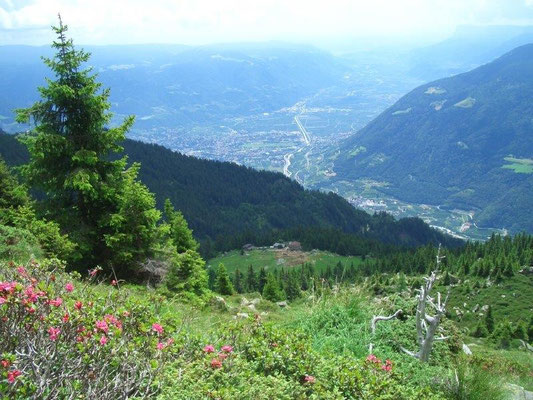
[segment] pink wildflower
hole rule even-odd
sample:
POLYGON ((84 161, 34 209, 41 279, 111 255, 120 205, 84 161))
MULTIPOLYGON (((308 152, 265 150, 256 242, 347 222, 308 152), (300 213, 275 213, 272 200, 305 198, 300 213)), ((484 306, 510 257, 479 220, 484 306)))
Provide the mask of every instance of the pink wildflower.
POLYGON ((14 291, 16 287, 17 283, 15 282, 0 282, 0 292, 7 292, 8 294, 12 294, 14 291))
POLYGON ((116 280, 112 280, 111 283, 112 286, 117 286, 117 282, 118 283, 116 280))
POLYGON ((3 366, 1 367, 8 368, 10 364, 10 361, 6 360, 1 360, 0 362, 0 366, 1 365, 3 366))
POLYGON ((59 328, 51 327, 50 327, 48 331, 50 339, 50 340, 54 341, 57 340, 58 337, 60 333, 61 332, 59 328))
POLYGON ((12 384, 13 383, 14 383, 16 378, 22 374, 20 370, 16 370, 8 372, 7 377, 8 382, 12 384))
POLYGON ((75 303, 75 307, 77 310, 81 310, 81 309, 83 305, 81 301, 76 301, 75 303))
POLYGON ((26 310, 27 312, 31 314, 35 312, 36 311, 35 308, 31 307, 28 307, 26 310))
POLYGON ((61 306, 62 302, 63 302, 62 298, 58 297, 58 298, 51 300, 49 300, 49 304, 54 306, 57 307, 61 306))
POLYGON ((375 355, 371 354, 366 358, 366 361, 372 362, 376 360, 376 359, 375 355))
POLYGON ((107 333, 109 328, 107 323, 106 322, 102 320, 97 320, 95 324, 97 329, 98 329, 104 332, 105 333, 107 333))
POLYGON ((105 335, 101 335, 103 336, 101 337, 99 342, 100 344, 100 345, 104 346, 107 342, 108 340, 106 336, 105 335))
POLYGON ((68 313, 66 313, 62 318, 62 320, 65 324, 66 323, 69 321, 69 317, 70 318, 68 313))
POLYGON ((0 296, 0 305, 4 304, 7 300, 6 298, 0 296))
POLYGON ((155 322, 152 326, 152 330, 156 331, 159 334, 163 334, 164 329, 163 328, 160 324, 156 323, 155 322))
POLYGON ((71 292, 75 289, 74 288, 73 284, 69 282, 65 286, 65 290, 70 293, 71 292))
POLYGON ((305 384, 306 383, 312 384, 316 382, 316 378, 314 376, 310 375, 305 375, 304 380, 305 384))
POLYGON ((173 338, 169 338, 167 341, 166 346, 169 346, 173 344, 174 343, 174 339, 173 338))
POLYGON ((165 348, 165 344, 161 342, 158 342, 156 347, 157 347, 158 350, 163 350, 165 348))
POLYGON ((24 292, 27 298, 26 300, 27 302, 31 303, 35 302, 38 298, 40 294, 41 293, 36 293, 33 286, 28 286, 25 290, 24 292))
POLYGON ((216 350, 215 349, 213 345, 206 345, 203 349, 204 352, 207 353, 212 353, 216 350))
POLYGON ((222 367, 222 363, 219 359, 215 358, 213 359, 212 359, 210 364, 213 369, 217 369, 222 367))
POLYGON ((233 347, 229 345, 224 345, 226 346, 222 346, 221 350, 226 353, 230 353, 233 352, 233 347))
POLYGON ((89 270, 89 275, 92 277, 96 276, 96 275, 98 272, 98 268, 94 268, 94 269, 89 270))
POLYGON ((28 276, 27 275, 27 271, 26 270, 23 266, 19 266, 17 269, 18 274, 24 277, 28 276))
POLYGON ((228 354, 224 353, 219 353, 218 356, 219 359, 223 360, 227 358, 228 356, 228 354))

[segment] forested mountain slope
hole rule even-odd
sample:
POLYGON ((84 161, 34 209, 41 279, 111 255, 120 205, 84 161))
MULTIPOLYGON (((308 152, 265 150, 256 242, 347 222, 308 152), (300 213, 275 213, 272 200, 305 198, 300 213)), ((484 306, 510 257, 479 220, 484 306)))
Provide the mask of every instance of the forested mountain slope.
MULTIPOLYGON (((344 199, 334 194, 305 190, 297 183, 278 173, 260 171, 230 163, 205 160, 183 155, 167 149, 161 146, 128 140, 123 145, 130 162, 141 162, 139 177, 157 197, 158 205, 162 206, 164 199, 169 198, 177 209, 181 210, 198 239, 225 237, 246 232, 267 233, 274 229, 280 230, 298 227, 316 227, 331 228, 387 243, 408 246, 440 242, 454 246, 461 242, 430 228, 420 220, 413 218, 396 221, 390 216, 369 214, 353 207, 344 199)), ((13 135, 0 134, 0 155, 12 165, 23 163, 27 156, 13 135)))
POLYGON ((469 72, 420 86, 402 98, 363 129, 346 140, 341 146, 341 152, 334 165, 335 180, 370 179, 387 183, 379 190, 405 201, 440 205, 477 212, 476 220, 484 226, 503 227, 515 232, 522 230, 533 231, 533 212, 531 198, 533 191, 533 80, 533 43, 515 49, 496 60, 469 72))

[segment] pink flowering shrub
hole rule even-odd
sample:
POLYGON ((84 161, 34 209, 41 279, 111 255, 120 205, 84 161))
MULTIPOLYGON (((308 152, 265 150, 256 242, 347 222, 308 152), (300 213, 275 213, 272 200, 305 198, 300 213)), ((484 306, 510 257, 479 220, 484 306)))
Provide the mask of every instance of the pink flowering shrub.
POLYGON ((145 398, 155 393, 157 387, 154 382, 168 356, 173 340, 162 325, 154 320, 148 306, 130 298, 122 289, 102 291, 90 281, 97 279, 96 273, 89 273, 89 281, 80 281, 76 275, 67 275, 59 261, 48 261, 42 264, 33 262, 23 267, 12 263, 0 266, 0 393, 7 398, 69 398, 71 394, 82 394, 84 398, 112 399, 138 397, 145 398))
POLYGON ((394 373, 391 360, 382 361, 373 355, 366 359, 319 353, 312 348, 310 337, 297 330, 284 330, 263 323, 258 318, 254 321, 236 321, 217 330, 218 338, 211 337, 212 343, 207 345, 201 340, 193 341, 175 358, 165 368, 160 400, 217 398, 222 399, 278 399, 351 399, 396 400, 409 399, 434 400, 442 398, 425 388, 419 388, 405 384, 405 378, 394 373))

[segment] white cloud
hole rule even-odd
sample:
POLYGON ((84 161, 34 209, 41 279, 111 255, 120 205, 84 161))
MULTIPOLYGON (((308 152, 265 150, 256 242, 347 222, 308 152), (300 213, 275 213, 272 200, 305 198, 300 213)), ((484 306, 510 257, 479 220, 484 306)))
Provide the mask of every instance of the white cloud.
POLYGON ((57 20, 57 12, 61 13, 77 43, 136 43, 165 42, 194 44, 227 41, 244 41, 277 39, 294 40, 330 36, 373 36, 420 35, 450 33, 457 24, 482 24, 503 21, 533 22, 533 15, 529 7, 533 0, 330 0, 246 0, 29 0, 0 0, 0 39, 1 43, 30 41, 34 44, 48 43, 50 35, 45 33, 57 20), (21 33, 29 29, 35 30, 31 35, 21 33))

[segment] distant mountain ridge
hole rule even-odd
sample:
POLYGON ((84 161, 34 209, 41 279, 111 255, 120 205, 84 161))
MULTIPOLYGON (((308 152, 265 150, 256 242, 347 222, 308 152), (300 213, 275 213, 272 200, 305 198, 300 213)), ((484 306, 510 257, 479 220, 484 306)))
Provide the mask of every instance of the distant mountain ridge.
POLYGON ((382 191, 405 201, 434 204, 476 211, 478 219, 483 226, 504 227, 516 232, 522 230, 533 232, 533 43, 515 49, 494 61, 469 72, 422 85, 403 97, 364 128, 344 141, 341 146, 341 155, 334 161, 335 180, 372 179, 389 183, 382 191))
MULTIPOLYGON (((289 107, 301 99, 334 82, 342 81, 345 68, 342 62, 327 52, 310 46, 271 42, 266 44, 234 44, 191 47, 176 45, 84 46, 85 50, 92 54, 90 63, 98 74, 103 86, 112 88, 111 97, 113 111, 117 117, 132 114, 138 115, 135 130, 161 129, 211 121, 221 121, 225 118, 274 111, 284 107, 289 107)), ((44 85, 44 77, 50 74, 39 57, 52 55, 49 47, 16 46, 0 46, 0 71, 3 76, 0 82, 0 90, 10 95, 0 97, 0 128, 13 133, 19 128, 14 122, 13 110, 30 104, 37 99, 38 93, 35 87, 44 85)))

